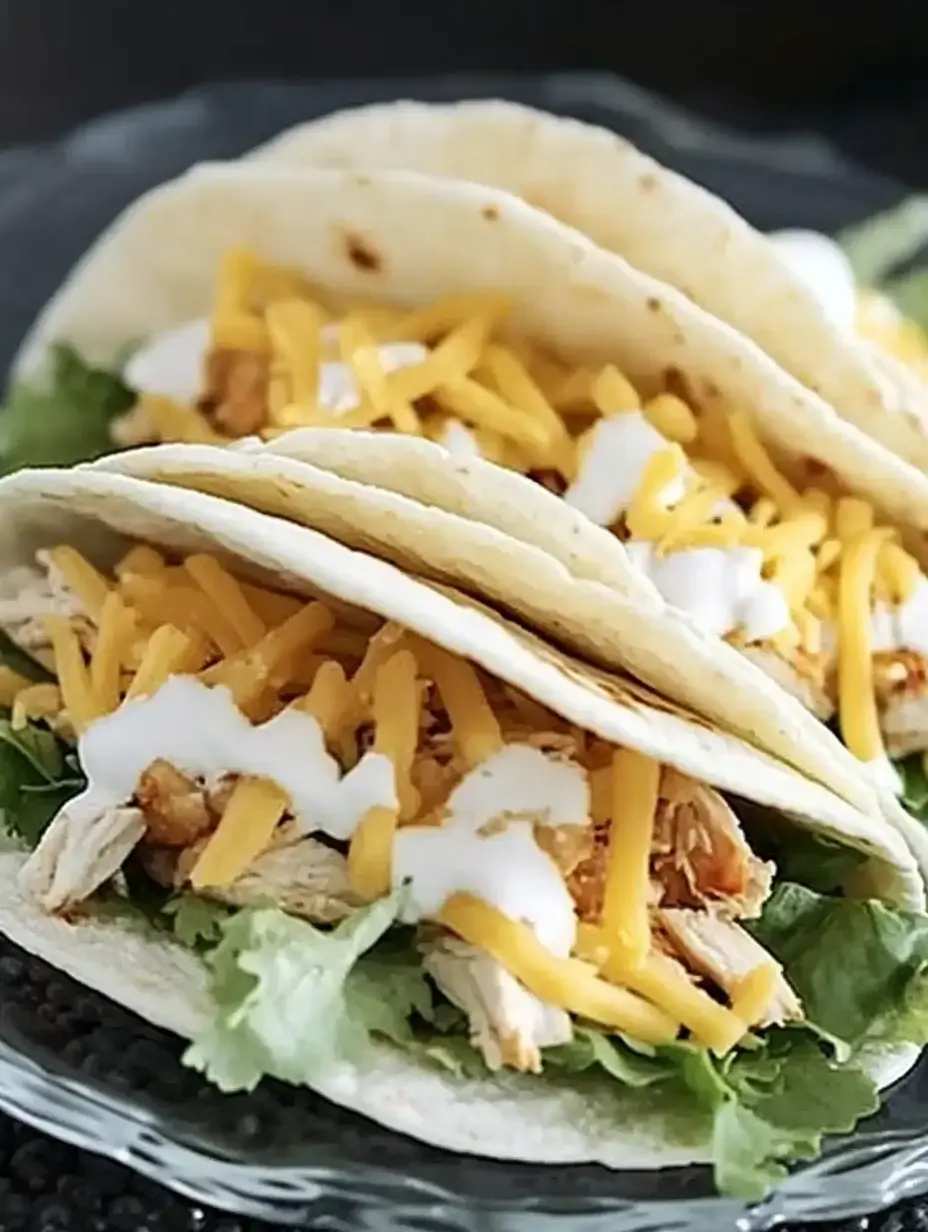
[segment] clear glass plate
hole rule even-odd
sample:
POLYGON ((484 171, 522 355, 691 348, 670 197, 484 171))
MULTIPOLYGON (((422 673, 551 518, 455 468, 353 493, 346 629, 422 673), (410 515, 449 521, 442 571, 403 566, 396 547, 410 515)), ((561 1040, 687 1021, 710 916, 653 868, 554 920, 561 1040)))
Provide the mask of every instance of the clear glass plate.
MULTIPOLYGON (((180 1066, 178 1043, 0 941, 0 1109, 73 1144, 112 1157, 197 1201, 278 1222, 333 1228, 462 1229, 526 1232, 563 1225, 575 1232, 712 1232, 729 1226, 752 1232, 789 1221, 852 1218, 928 1190, 928 1059, 892 1094, 880 1115, 850 1138, 830 1145, 823 1160, 795 1172, 766 1203, 752 1209, 714 1195, 706 1169, 614 1173, 592 1166, 542 1168, 450 1155, 400 1137, 302 1091, 267 1083, 253 1096, 222 1097, 180 1066)), ((297 120, 384 96, 384 83, 221 85, 90 124, 54 147, 0 154, 0 358, 7 362, 33 317, 95 235, 136 195, 198 160, 232 157, 297 120)), ((393 95, 439 99, 501 95, 613 126, 659 158, 720 192, 764 229, 790 224, 832 229, 886 207, 900 196, 899 186, 851 166, 815 136, 749 139, 721 130, 608 75, 391 82, 393 95)))

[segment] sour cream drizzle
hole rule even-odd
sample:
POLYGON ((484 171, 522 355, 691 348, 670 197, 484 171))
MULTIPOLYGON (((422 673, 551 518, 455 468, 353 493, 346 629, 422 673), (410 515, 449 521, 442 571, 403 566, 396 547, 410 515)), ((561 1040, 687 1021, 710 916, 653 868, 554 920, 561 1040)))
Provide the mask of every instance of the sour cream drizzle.
POLYGON ((393 853, 393 884, 411 881, 409 921, 435 915, 454 892, 470 892, 511 918, 529 924, 542 944, 558 957, 568 957, 576 938, 576 918, 572 899, 555 864, 534 839, 533 823, 552 826, 589 825, 589 783, 585 771, 574 763, 556 759, 528 745, 508 745, 468 774, 449 796, 447 817, 441 826, 404 826, 396 832, 393 853))
MULTIPOLYGON (((62 810, 74 822, 91 821, 131 800, 143 771, 160 758, 187 775, 211 785, 228 775, 248 775, 272 780, 290 796, 293 817, 302 833, 322 832, 337 840, 348 841, 370 807, 397 808, 394 766, 386 756, 368 751, 345 775, 327 749, 315 718, 291 707, 263 724, 253 725, 237 708, 228 689, 174 676, 151 697, 129 702, 92 724, 79 740, 78 755, 89 785, 62 810)), ((576 920, 572 901, 556 865, 536 842, 533 825, 589 825, 589 779, 582 767, 529 746, 511 744, 466 775, 449 797, 443 826, 405 826, 396 833, 393 856, 393 883, 410 882, 409 922, 436 915, 446 900, 455 892, 468 892, 534 929, 540 941, 557 956, 568 956, 575 940, 576 920)))
POLYGON ((263 724, 253 725, 237 708, 227 687, 210 687, 191 677, 172 677, 153 696, 129 702, 89 726, 78 743, 78 756, 89 785, 65 807, 70 815, 97 816, 132 799, 142 773, 157 759, 165 760, 185 774, 213 785, 225 775, 246 775, 270 779, 290 795, 294 819, 303 833, 321 831, 335 839, 348 840, 369 807, 397 807, 394 767, 385 755, 369 752, 344 776, 337 762, 326 750, 320 727, 311 715, 289 708, 263 724))

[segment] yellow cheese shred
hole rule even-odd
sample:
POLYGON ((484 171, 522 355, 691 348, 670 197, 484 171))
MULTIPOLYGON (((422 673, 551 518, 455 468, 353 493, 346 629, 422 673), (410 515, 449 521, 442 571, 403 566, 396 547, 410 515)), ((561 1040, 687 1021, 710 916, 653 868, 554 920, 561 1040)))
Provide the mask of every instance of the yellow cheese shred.
POLYGON ((147 545, 141 544, 132 547, 121 559, 114 568, 115 576, 120 579, 126 574, 139 574, 146 577, 153 577, 163 572, 166 568, 166 562, 161 553, 147 545))
POLYGON ((62 710, 62 697, 58 686, 50 682, 34 684, 26 681, 26 686, 16 694, 11 703, 11 714, 10 723, 13 730, 22 730, 31 719, 43 719, 54 720, 62 710))
POLYGON ((631 538, 645 540, 656 541, 660 539, 669 525, 670 514, 664 502, 666 489, 683 475, 685 467, 685 455, 679 445, 671 444, 667 449, 658 451, 649 458, 626 515, 626 524, 631 538))
POLYGON ((415 643, 415 655, 423 670, 434 682, 449 718, 457 750, 467 767, 473 768, 497 753, 503 747, 503 738, 498 721, 487 699, 476 672, 471 664, 433 644, 417 639, 415 643))
POLYGON ((419 797, 409 778, 419 735, 420 702, 416 684, 417 660, 409 650, 400 650, 378 669, 374 688, 373 707, 375 727, 374 751, 388 757, 394 766, 399 810, 379 806, 370 809, 361 821, 351 841, 348 858, 348 872, 352 889, 365 901, 372 901, 390 892, 392 871, 392 850, 399 814, 414 816, 419 806, 419 797))
POLYGON ((647 998, 689 1029, 698 1041, 720 1056, 729 1052, 745 1034, 745 1022, 731 1010, 719 1004, 707 993, 692 983, 683 970, 663 955, 652 953, 640 965, 630 968, 611 954, 604 971, 607 977, 647 998))
POLYGON ((242 645, 247 647, 260 640, 267 632, 267 626, 252 608, 239 583, 215 558, 206 554, 194 554, 187 557, 184 562, 185 569, 208 598, 223 615, 226 622, 232 626, 242 645))
POLYGON ((630 410, 637 410, 641 408, 641 400, 636 390, 627 379, 614 365, 608 364, 602 368, 593 380, 590 394, 593 404, 602 415, 607 416, 630 410))
POLYGON ((227 803, 219 824, 201 853, 190 875, 190 880, 194 889, 227 886, 236 879, 269 844, 277 826, 289 806, 289 797, 277 785, 267 780, 244 777, 237 782, 227 803))
POLYGON ((114 591, 107 595, 99 620, 97 639, 90 665, 90 682, 95 699, 101 713, 108 714, 117 708, 120 700, 122 666, 127 663, 135 632, 134 622, 131 614, 125 607, 119 594, 114 591))
POLYGON ((160 440, 180 442, 178 443, 228 445, 229 439, 213 427, 203 413, 195 407, 177 402, 168 397, 146 394, 140 397, 139 402, 160 440))
POLYGON ((611 822, 607 852, 602 912, 602 924, 612 952, 628 965, 636 965, 646 956, 650 945, 650 929, 648 913, 649 861, 655 814, 658 802, 661 767, 658 762, 630 749, 619 749, 613 752, 611 770, 611 822))
POLYGON ((526 924, 510 919, 501 912, 468 893, 456 893, 448 899, 438 914, 438 921, 465 940, 487 952, 543 1002, 560 1007, 580 1017, 620 1030, 644 1042, 657 1045, 671 1042, 678 1035, 679 1025, 672 1017, 635 994, 596 977, 589 966, 574 959, 557 959, 549 953, 526 924))
POLYGON ((8 708, 13 706, 17 698, 23 691, 31 688, 34 682, 29 678, 21 675, 5 665, 0 665, 0 707, 8 708))
POLYGON ((779 980, 779 970, 774 962, 761 962, 740 980, 731 997, 732 1011, 748 1028, 754 1026, 761 1022, 769 1011, 779 980))
POLYGON ((839 715, 842 735, 849 749, 862 761, 869 762, 882 758, 884 751, 874 686, 871 632, 871 597, 878 555, 888 532, 875 530, 847 545, 842 556, 839 584, 838 617, 838 644, 839 715))
POLYGON ((197 655, 201 650, 190 636, 170 624, 157 628, 147 643, 141 662, 125 694, 125 700, 155 694, 172 675, 182 674, 198 668, 197 655))
POLYGON ((398 432, 410 435, 421 435, 421 422, 411 403, 392 391, 381 363, 376 343, 357 316, 349 316, 342 321, 339 328, 339 339, 342 358, 352 371, 359 389, 370 401, 377 413, 377 418, 389 418, 398 432))
POLYGON ((698 424, 692 411, 683 400, 669 393, 662 393, 644 403, 643 413, 652 426, 670 441, 683 445, 693 444, 697 440, 698 424))
POLYGON ((320 332, 326 316, 318 305, 296 298, 277 301, 267 307, 266 320, 272 347, 271 382, 282 381, 285 387, 279 404, 275 406, 275 399, 269 398, 272 421, 281 404, 296 403, 312 411, 317 411, 321 355, 320 332))
POLYGON ((54 654, 55 670, 65 709, 75 730, 80 734, 96 719, 100 717, 100 711, 94 696, 78 637, 66 618, 58 615, 45 616, 45 624, 54 654))
POLYGON ((777 505, 782 514, 790 514, 802 503, 798 492, 777 469, 755 431, 746 412, 731 412, 728 417, 728 426, 732 447, 738 460, 754 486, 777 505))
POLYGON ((105 600, 111 589, 109 582, 75 549, 66 545, 60 545, 50 549, 49 556, 52 564, 61 574, 68 586, 88 614, 95 620, 99 619, 105 600))

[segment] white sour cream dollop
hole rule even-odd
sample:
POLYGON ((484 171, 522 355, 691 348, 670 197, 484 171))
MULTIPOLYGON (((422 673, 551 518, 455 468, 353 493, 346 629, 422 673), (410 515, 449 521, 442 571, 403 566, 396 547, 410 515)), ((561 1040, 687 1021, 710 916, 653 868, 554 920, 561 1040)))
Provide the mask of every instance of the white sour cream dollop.
POLYGON ((850 335, 854 333, 857 304, 857 284, 850 261, 839 245, 827 236, 813 231, 791 229, 773 233, 768 237, 776 247, 781 258, 814 295, 830 322, 845 334, 850 335))

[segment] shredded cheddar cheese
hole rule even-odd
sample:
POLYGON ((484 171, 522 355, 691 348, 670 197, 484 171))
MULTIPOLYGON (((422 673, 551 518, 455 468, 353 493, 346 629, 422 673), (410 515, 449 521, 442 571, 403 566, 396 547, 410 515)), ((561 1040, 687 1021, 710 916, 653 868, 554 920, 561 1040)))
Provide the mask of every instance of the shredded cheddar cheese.
POLYGON ((659 792, 660 764, 631 750, 614 751, 611 769, 611 822, 601 923, 612 952, 631 967, 643 961, 650 944, 650 927, 648 915, 649 862, 653 827, 659 792))
MULTIPOLYGON (((357 765, 362 747, 384 757, 391 768, 397 807, 372 806, 358 819, 347 843, 347 874, 353 894, 371 902, 391 890, 397 827, 447 825, 449 793, 456 783, 511 743, 553 749, 555 760, 565 755, 588 776, 591 822, 608 828, 599 922, 579 924, 573 957, 559 957, 543 945, 531 926, 470 893, 452 892, 429 917, 487 953, 542 1001, 652 1044, 668 1043, 684 1030, 722 1056, 768 1011, 774 985, 767 969, 752 972, 738 987, 730 1009, 720 1004, 652 946, 649 906, 652 845, 662 767, 647 756, 614 747, 438 646, 393 624, 365 625, 366 633, 341 623, 330 606, 239 581, 214 557, 198 553, 172 564, 151 548, 136 547, 120 561, 110 582, 75 554, 52 554, 100 608, 90 652, 64 616, 47 618, 59 683, 37 686, 10 673, 0 678, 18 723, 36 714, 58 720, 62 709, 79 732, 100 716, 155 693, 173 675, 194 675, 209 686, 226 686, 240 710, 256 724, 293 707, 315 718, 326 745, 345 769, 357 765), (221 610, 231 650, 205 632, 221 610), (160 618, 165 611, 184 617, 180 624, 160 618)), ((210 784, 208 831, 195 848, 186 876, 193 888, 205 892, 231 886, 271 844, 295 807, 279 784, 242 773, 210 784)), ((528 833, 551 858, 555 876, 567 879, 552 853, 570 851, 538 822, 528 833)), ((478 831, 486 839, 504 832, 513 814, 505 809, 478 831)), ((176 778, 185 793, 199 788, 168 766, 167 786, 176 778)))

